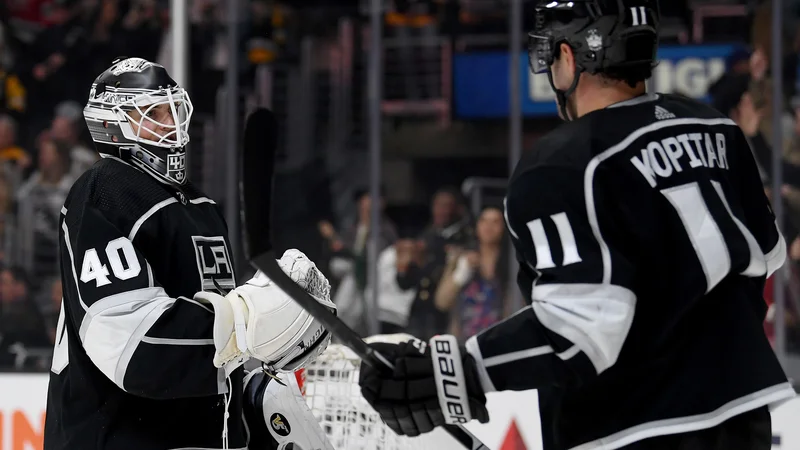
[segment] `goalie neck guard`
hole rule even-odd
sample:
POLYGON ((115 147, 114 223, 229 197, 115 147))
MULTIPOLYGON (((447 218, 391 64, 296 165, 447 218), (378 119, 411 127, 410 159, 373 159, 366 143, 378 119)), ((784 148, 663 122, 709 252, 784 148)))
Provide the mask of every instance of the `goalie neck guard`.
POLYGON ((171 78, 163 66, 140 58, 126 58, 117 60, 93 82, 84 113, 84 117, 98 152, 104 157, 115 157, 138 167, 164 184, 181 185, 187 181, 186 164, 186 146, 189 141, 188 129, 193 109, 188 93, 171 78))
POLYGON ((535 28, 529 33, 529 62, 531 71, 536 74, 547 73, 552 87, 556 93, 559 106, 565 120, 570 120, 566 110, 566 99, 575 91, 582 73, 596 74, 603 73, 610 75, 629 68, 655 65, 657 50, 660 15, 658 0, 539 0, 536 4, 535 28), (561 44, 567 44, 573 51, 575 58, 575 73, 572 85, 568 90, 557 89, 554 84, 551 66, 558 59, 561 44))

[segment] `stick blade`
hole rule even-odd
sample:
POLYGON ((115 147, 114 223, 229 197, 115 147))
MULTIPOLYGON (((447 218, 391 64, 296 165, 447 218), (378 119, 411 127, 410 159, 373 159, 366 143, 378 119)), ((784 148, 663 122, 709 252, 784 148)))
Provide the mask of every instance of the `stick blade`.
POLYGON ((272 249, 271 230, 271 211, 273 187, 273 176, 275 168, 275 158, 277 150, 278 124, 274 114, 269 109, 259 108, 249 115, 246 121, 244 133, 244 144, 242 166, 241 198, 245 240, 245 250, 249 260, 272 249))

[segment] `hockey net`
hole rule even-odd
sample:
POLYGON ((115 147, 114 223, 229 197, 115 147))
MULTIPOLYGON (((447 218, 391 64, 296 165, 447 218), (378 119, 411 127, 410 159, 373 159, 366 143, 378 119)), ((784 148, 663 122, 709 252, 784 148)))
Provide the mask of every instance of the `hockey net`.
POLYGON ((310 408, 336 450, 419 450, 423 448, 417 440, 399 436, 384 424, 378 415, 361 395, 358 384, 360 360, 354 352, 345 346, 332 344, 319 358, 297 374, 301 389, 310 408))

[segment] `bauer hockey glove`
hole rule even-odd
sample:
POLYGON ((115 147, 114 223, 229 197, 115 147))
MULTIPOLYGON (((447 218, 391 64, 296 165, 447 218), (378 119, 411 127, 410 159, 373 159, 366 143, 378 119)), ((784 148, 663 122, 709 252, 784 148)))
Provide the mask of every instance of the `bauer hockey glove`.
POLYGON ((489 419, 484 392, 480 385, 476 364, 472 356, 458 346, 456 338, 451 335, 434 336, 428 343, 415 338, 399 343, 375 343, 369 344, 395 366, 393 372, 380 367, 374 368, 362 362, 359 380, 363 397, 376 410, 387 425, 399 435, 415 436, 432 431, 436 427, 448 424, 460 424, 475 419, 486 424, 489 419))

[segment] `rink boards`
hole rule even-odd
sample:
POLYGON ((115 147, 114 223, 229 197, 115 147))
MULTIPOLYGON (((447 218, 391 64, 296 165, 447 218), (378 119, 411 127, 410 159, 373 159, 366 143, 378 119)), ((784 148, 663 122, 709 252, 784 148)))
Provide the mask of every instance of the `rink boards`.
MULTIPOLYGON (((0 450, 41 450, 48 378, 47 374, 0 374, 0 450)), ((488 407, 493 421, 485 425, 472 425, 468 427, 492 449, 499 450, 505 440, 513 420, 517 425, 526 450, 541 450, 537 403, 537 397, 534 390, 525 392, 490 394, 488 407)), ((773 411, 773 450, 800 450, 800 400, 794 399, 773 411)), ((423 448, 434 450, 459 449, 458 445, 443 433, 435 433, 424 438, 423 448)), ((522 450, 521 447, 506 446, 511 450, 522 450)))

